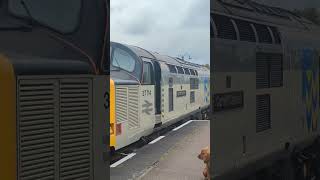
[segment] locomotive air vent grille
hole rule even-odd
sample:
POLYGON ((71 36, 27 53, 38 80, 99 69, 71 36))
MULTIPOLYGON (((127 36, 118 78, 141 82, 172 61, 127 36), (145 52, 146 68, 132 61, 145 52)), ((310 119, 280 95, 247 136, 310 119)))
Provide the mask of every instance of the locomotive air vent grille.
POLYGON ((62 81, 60 84, 60 155, 60 179, 91 179, 91 161, 91 135, 92 130, 90 109, 89 106, 91 98, 89 98, 90 90, 90 81, 83 81, 85 80, 79 82, 75 81, 62 81))
POLYGON ((273 87, 280 87, 282 86, 283 78, 283 62, 282 55, 280 54, 274 54, 270 55, 270 86, 273 87))
POLYGON ((116 121, 117 123, 121 123, 127 121, 127 115, 128 109, 127 111, 128 103, 128 88, 126 87, 116 87, 116 121))
POLYGON ((18 96, 19 101, 18 108, 18 119, 19 117, 18 126, 18 148, 19 146, 18 157, 19 161, 18 166, 18 177, 20 180, 37 179, 55 179, 55 121, 55 114, 54 109, 56 105, 55 96, 55 89, 58 85, 53 81, 39 81, 35 82, 31 81, 20 81, 18 96))
POLYGON ((257 95, 256 98, 256 131, 257 133, 260 132, 267 130, 271 128, 270 102, 270 95, 257 95))
POLYGON ((268 88, 281 87, 283 84, 283 58, 282 54, 272 53, 257 53, 256 56, 256 88, 259 89, 264 88, 268 88))
POLYGON ((255 26, 258 36, 260 44, 261 43, 267 43, 271 44, 272 42, 272 38, 270 33, 267 27, 268 26, 257 24, 253 25, 255 26))
POLYGON ((119 86, 117 87, 116 88, 116 115, 117 123, 128 121, 129 128, 135 128, 139 127, 139 115, 138 117, 139 110, 138 106, 139 102, 138 94, 139 94, 138 90, 138 86, 133 86, 127 87, 119 86))
POLYGON ((134 128, 139 127, 138 107, 138 93, 139 95, 138 87, 136 86, 134 87, 128 87, 129 92, 128 90, 129 99, 128 97, 129 104, 128 109, 129 127, 130 128, 134 128))
POLYGON ((230 18, 224 16, 213 14, 212 16, 215 22, 218 33, 218 38, 227 39, 229 39, 236 40, 237 38, 236 32, 232 22, 230 18))
POLYGON ((91 81, 87 79, 76 79, 70 80, 48 79, 43 80, 35 79, 30 80, 18 80, 17 111, 18 171, 18 180, 55 179, 92 179, 92 128, 92 114, 91 110, 92 92, 91 81))
POLYGON ((264 53, 257 53, 256 56, 256 87, 257 89, 264 88, 268 88, 269 86, 269 65, 267 55, 264 53))
POLYGON ((239 31, 240 36, 240 40, 243 41, 256 42, 255 35, 253 30, 249 22, 240 20, 235 20, 236 23, 239 31))

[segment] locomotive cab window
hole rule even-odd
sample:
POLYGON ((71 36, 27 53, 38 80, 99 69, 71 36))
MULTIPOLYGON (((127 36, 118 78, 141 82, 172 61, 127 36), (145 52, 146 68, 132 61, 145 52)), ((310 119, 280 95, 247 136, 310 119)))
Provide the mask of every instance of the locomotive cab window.
POLYGON ((153 84, 153 68, 151 63, 149 62, 143 62, 143 84, 149 84, 149 85, 153 84))
POLYGON ((112 61, 112 66, 120 68, 129 72, 133 72, 135 68, 136 61, 130 54, 123 50, 118 48, 114 49, 112 61))
POLYGON ((111 43, 112 50, 111 54, 109 70, 115 74, 113 75, 120 76, 122 77, 120 78, 128 79, 132 79, 142 81, 142 70, 143 66, 142 62, 139 58, 139 57, 134 54, 131 50, 121 46, 121 45, 113 43, 111 43))

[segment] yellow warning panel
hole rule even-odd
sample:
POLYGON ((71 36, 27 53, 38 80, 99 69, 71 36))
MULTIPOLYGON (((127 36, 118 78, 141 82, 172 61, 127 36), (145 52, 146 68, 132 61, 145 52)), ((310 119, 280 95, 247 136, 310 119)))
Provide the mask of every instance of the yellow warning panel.
POLYGON ((16 80, 13 67, 12 65, 6 57, 0 54, 0 116, 1 114, 0 121, 0 140, 1 144, 0 153, 0 179, 11 180, 16 180, 16 161, 17 163, 16 154, 17 144, 16 137, 16 80))
POLYGON ((116 128, 115 105, 115 87, 114 82, 111 78, 110 80, 110 147, 116 147, 116 128))

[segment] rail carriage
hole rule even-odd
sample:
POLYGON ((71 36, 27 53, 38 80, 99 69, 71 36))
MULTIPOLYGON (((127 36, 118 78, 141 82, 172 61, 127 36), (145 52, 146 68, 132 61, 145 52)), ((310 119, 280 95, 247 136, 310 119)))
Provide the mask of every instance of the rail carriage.
POLYGON ((208 113, 210 102, 210 88, 209 69, 202 66, 179 59, 154 53, 135 46, 131 46, 113 42, 111 42, 111 62, 110 69, 111 73, 110 86, 110 98, 111 102, 110 113, 110 147, 117 150, 137 141, 142 137, 146 136, 157 130, 183 119, 190 118, 201 118, 208 113))
MULTIPOLYGON (((235 1, 214 0, 211 5, 211 54, 214 74, 213 81, 214 86, 213 107, 214 116, 212 121, 213 125, 212 136, 213 176, 218 179, 233 178, 237 179, 244 175, 264 168, 268 165, 272 164, 285 157, 289 156, 292 161, 289 166, 294 168, 294 176, 298 179, 306 179, 312 177, 317 172, 319 152, 319 148, 311 150, 319 134, 319 95, 320 27, 290 11, 279 8, 267 6, 250 1, 239 0, 235 1)), ((286 178, 293 179, 287 173, 286 178)))

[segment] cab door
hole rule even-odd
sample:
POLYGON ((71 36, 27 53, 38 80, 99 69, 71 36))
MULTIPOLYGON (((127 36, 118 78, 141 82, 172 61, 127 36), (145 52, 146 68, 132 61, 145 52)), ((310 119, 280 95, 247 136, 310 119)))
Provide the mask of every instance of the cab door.
POLYGON ((143 60, 143 72, 142 81, 141 83, 139 97, 140 95, 140 119, 142 123, 141 123, 144 127, 146 134, 148 134, 152 131, 155 124, 155 82, 154 71, 154 67, 151 61, 151 59, 142 58, 143 60))
POLYGON ((160 65, 158 61, 153 61, 154 70, 154 74, 155 78, 154 77, 155 83, 155 120, 156 126, 159 125, 161 125, 162 121, 161 123, 161 80, 162 76, 161 73, 161 69, 160 65))

